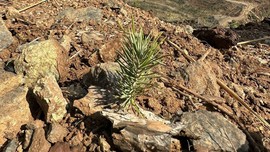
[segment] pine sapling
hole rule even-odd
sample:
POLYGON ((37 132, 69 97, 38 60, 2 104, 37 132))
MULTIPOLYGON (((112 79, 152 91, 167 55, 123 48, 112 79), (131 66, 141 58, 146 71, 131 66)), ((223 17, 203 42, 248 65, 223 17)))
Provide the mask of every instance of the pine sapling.
POLYGON ((121 106, 124 108, 131 107, 140 112, 140 108, 136 101, 136 97, 143 94, 145 91, 153 86, 153 78, 158 77, 156 73, 152 71, 153 67, 154 67, 161 63, 162 56, 160 54, 160 49, 158 39, 160 37, 153 38, 151 35, 145 36, 141 28, 139 32, 136 32, 133 25, 133 28, 127 32, 124 41, 122 45, 122 52, 119 52, 119 58, 117 62, 120 66, 120 71, 117 72, 120 78, 117 89, 118 95, 122 102, 121 106))

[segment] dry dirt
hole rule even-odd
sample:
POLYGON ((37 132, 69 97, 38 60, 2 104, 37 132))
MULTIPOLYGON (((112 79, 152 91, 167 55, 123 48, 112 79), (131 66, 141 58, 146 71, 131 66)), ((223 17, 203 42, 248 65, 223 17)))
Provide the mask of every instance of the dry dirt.
MULTIPOLYGON (((183 85, 197 93, 210 98, 216 97, 222 101, 216 103, 218 103, 229 109, 237 116, 238 120, 234 120, 223 112, 204 101, 194 97, 189 94, 189 97, 180 94, 170 85, 166 84, 162 78, 156 80, 157 84, 156 87, 150 90, 143 96, 138 97, 138 101, 143 108, 167 119, 170 119, 181 111, 195 111, 201 109, 206 109, 210 111, 217 111, 221 113, 233 123, 238 125, 247 135, 252 148, 257 146, 263 151, 270 150, 270 130, 263 126, 261 122, 249 111, 218 86, 215 80, 220 79, 229 87, 233 90, 256 112, 270 123, 270 45, 257 43, 253 45, 234 46, 228 49, 219 50, 201 42, 196 38, 190 34, 185 33, 184 27, 176 26, 163 22, 146 12, 129 6, 118 0, 98 0, 92 1, 82 0, 78 1, 70 0, 52 0, 39 5, 33 8, 23 11, 20 19, 14 20, 6 17, 6 12, 10 6, 17 9, 21 9, 31 4, 36 2, 36 0, 16 0, 12 1, 0 1, 0 11, 8 29, 12 32, 15 42, 9 47, 0 53, 0 60, 7 62, 17 57, 20 53, 16 48, 21 45, 39 38, 41 40, 52 38, 59 40, 65 35, 71 37, 71 46, 69 52, 70 63, 66 68, 68 74, 59 83, 63 91, 63 93, 71 104, 75 98, 82 98, 72 96, 65 88, 74 85, 80 85, 83 76, 90 71, 89 69, 99 63, 111 61, 115 61, 116 57, 115 51, 120 48, 120 43, 123 33, 121 29, 118 25, 118 21, 126 28, 130 27, 131 19, 133 17, 137 27, 141 26, 147 35, 152 30, 156 32, 163 32, 162 36, 175 43, 182 49, 187 51, 190 56, 198 61, 206 52, 211 51, 202 62, 189 63, 183 55, 174 47, 166 41, 161 45, 163 55, 168 55, 164 60, 164 65, 159 66, 155 70, 165 77, 170 79, 176 87, 179 84, 183 85), (88 6, 93 6, 102 10, 103 15, 100 21, 92 20, 88 22, 72 22, 65 20, 56 20, 58 13, 69 7, 78 8, 83 8, 88 6), (96 32, 92 38, 83 38, 83 33, 88 33, 93 31, 96 32)), ((106 127, 101 125, 103 122, 90 117, 86 117, 78 111, 71 107, 63 123, 70 132, 69 136, 75 136, 75 134, 87 134, 91 139, 93 144, 99 145, 98 140, 99 136, 103 136, 110 142, 106 127)), ((258 24, 237 30, 242 35, 241 40, 245 40, 249 38, 253 32, 259 33, 258 28, 269 32, 270 28, 268 23, 258 23, 258 24), (262 24, 266 26, 258 26, 262 24)), ((44 119, 42 116, 36 119, 44 119)), ((67 142, 71 137, 66 138, 67 142)), ((261 35, 266 36, 266 32, 261 35)))

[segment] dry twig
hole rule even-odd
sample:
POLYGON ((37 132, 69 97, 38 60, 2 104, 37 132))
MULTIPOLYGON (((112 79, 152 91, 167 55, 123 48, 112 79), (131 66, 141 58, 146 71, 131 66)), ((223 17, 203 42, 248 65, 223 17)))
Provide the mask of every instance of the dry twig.
POLYGON ((187 94, 180 90, 174 87, 172 87, 172 91, 173 90, 180 94, 181 95, 182 95, 188 98, 190 102, 195 109, 198 109, 198 107, 197 107, 192 99, 191 95, 187 94))
POLYGON ((200 95, 185 87, 180 84, 177 84, 177 86, 173 86, 173 83, 171 83, 167 84, 171 86, 173 90, 178 91, 176 92, 181 93, 181 91, 176 88, 178 88, 187 92, 204 101, 207 102, 207 103, 212 105, 217 108, 223 112, 228 115, 233 115, 233 112, 218 104, 211 100, 209 100, 206 98, 200 95))
POLYGON ((181 52, 181 53, 188 61, 189 62, 195 62, 195 60, 191 57, 182 49, 174 43, 169 40, 168 39, 169 44, 173 45, 176 49, 177 47, 177 50, 181 52))
POLYGON ((254 115, 265 125, 270 129, 270 124, 263 118, 259 115, 252 109, 249 106, 246 102, 242 99, 232 90, 224 84, 221 80, 217 79, 217 82, 221 88, 222 88, 231 96, 239 102, 246 108, 254 115))
POLYGON ((257 39, 251 40, 240 42, 237 43, 237 45, 247 44, 250 43, 264 40, 270 39, 270 36, 266 37, 257 39))
POLYGON ((206 57, 210 54, 211 50, 210 49, 198 60, 200 61, 204 61, 206 57))
POLYGON ((20 13, 34 7, 42 3, 48 1, 46 0, 42 0, 36 3, 31 5, 17 11, 20 13))

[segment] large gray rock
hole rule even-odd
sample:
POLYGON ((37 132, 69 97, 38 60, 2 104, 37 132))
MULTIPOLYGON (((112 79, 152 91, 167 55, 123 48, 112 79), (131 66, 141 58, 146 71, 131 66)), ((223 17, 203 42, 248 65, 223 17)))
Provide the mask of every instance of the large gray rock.
POLYGON ((68 62, 67 57, 67 51, 55 40, 51 39, 46 41, 27 43, 29 44, 22 45, 19 49, 23 53, 14 61, 16 73, 24 75, 25 81, 26 86, 33 88, 33 91, 37 99, 38 104, 39 104, 46 116, 46 121, 50 122, 59 121, 63 118, 66 113, 66 107, 67 103, 62 94, 62 92, 57 83, 57 80, 64 78, 67 73, 66 66, 68 62))
POLYGON ((0 33, 0 51, 3 51, 1 50, 7 47, 13 43, 13 38, 11 33, 7 28, 5 25, 4 21, 0 18, 0 30, 1 28, 0 33))
POLYGON ((237 128, 237 126, 231 123, 220 114, 215 112, 203 111, 198 111, 196 112, 187 112, 182 114, 180 122, 181 126, 184 126, 179 133, 183 133, 179 136, 184 136, 188 137, 192 139, 193 145, 195 150, 202 151, 236 151, 247 152, 249 149, 249 145, 245 134, 241 130, 237 128))
POLYGON ((14 138, 22 125, 27 123, 32 120, 33 120, 29 106, 29 104, 26 97, 27 95, 28 90, 26 87, 20 86, 22 84, 23 80, 22 75, 17 75, 3 70, 3 63, 0 63, 0 112, 1 110, 0 117, 0 147, 6 140, 6 135, 10 135, 14 138))

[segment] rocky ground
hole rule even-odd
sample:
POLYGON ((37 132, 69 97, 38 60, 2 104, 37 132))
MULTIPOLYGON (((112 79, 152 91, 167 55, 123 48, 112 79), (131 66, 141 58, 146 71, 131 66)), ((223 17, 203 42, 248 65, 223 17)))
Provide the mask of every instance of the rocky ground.
POLYGON ((12 1, 0 0, 0 13, 3 17, 0 21, 0 137, 1 151, 29 151, 33 152, 84 151, 270 151, 270 130, 269 126, 270 116, 270 48, 267 40, 245 43, 239 42, 265 37, 270 31, 269 19, 256 23, 250 23, 234 29, 217 28, 213 29, 198 29, 193 31, 192 27, 184 25, 174 25, 162 21, 145 11, 130 6, 119 0, 74 1, 70 0, 54 0, 43 2, 32 8, 24 9, 38 1, 34 0, 12 1), (155 79, 155 87, 136 99, 144 110, 145 118, 140 117, 130 111, 126 112, 118 109, 117 102, 113 100, 111 84, 116 80, 112 76, 119 66, 115 63, 118 57, 116 51, 121 49, 121 44, 124 34, 122 28, 129 29, 133 18, 137 28, 142 27, 145 34, 157 35, 162 32, 161 38, 166 38, 161 46, 162 54, 167 56, 163 59, 163 63, 153 70, 162 77, 155 79))

